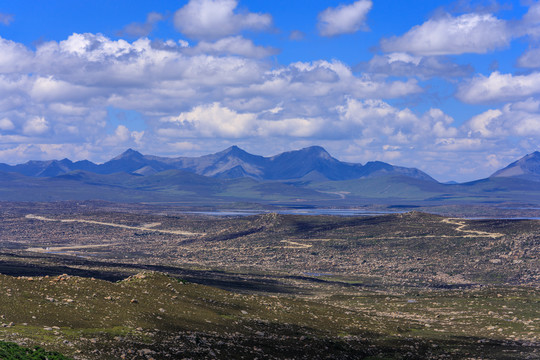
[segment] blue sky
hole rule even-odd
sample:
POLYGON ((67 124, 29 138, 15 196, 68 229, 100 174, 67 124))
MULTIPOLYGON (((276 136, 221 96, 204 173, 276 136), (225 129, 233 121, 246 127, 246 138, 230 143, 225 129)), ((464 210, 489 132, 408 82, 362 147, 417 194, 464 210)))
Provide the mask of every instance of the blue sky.
POLYGON ((322 145, 339 160, 364 163, 373 159, 422 169, 441 181, 453 180, 464 181, 485 177, 513 160, 540 149, 540 5, 535 1, 395 1, 391 0, 325 1, 321 0, 271 1, 203 0, 177 1, 17 1, 0 3, 0 162, 19 163, 32 159, 71 158, 102 162, 130 147, 147 154, 171 156, 194 156, 218 151, 235 144, 254 154, 268 155, 312 145, 322 145))

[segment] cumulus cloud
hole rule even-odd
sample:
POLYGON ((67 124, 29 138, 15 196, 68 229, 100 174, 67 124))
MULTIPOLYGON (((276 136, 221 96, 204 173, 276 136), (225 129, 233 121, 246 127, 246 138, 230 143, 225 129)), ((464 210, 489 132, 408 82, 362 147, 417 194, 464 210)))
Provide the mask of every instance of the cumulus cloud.
POLYGON ((358 68, 369 73, 380 74, 390 76, 417 76, 423 78, 429 78, 438 76, 447 78, 458 77, 462 77, 470 74, 474 71, 471 65, 460 65, 453 62, 444 57, 429 56, 425 57, 421 56, 415 56, 405 53, 389 53, 382 55, 376 55, 368 62, 359 64, 358 68))
POLYGON ((160 136, 171 139, 184 138, 217 138, 236 139, 252 137, 271 138, 275 137, 355 140, 356 139, 370 139, 370 146, 396 150, 402 147, 406 148, 420 144, 432 144, 435 139, 446 139, 458 136, 458 129, 452 126, 453 119, 439 109, 431 109, 420 116, 407 109, 400 110, 381 100, 361 100, 350 98, 333 110, 332 116, 288 116, 287 111, 280 107, 257 112, 239 112, 218 102, 208 105, 197 106, 176 116, 163 117, 160 121, 164 124, 158 131, 160 136))
POLYGON ((142 139, 144 135, 144 131, 131 131, 124 125, 118 125, 113 134, 107 136, 97 143, 102 146, 117 147, 123 148, 132 144, 142 145, 142 139))
POLYGON ((362 30, 367 30, 366 19, 368 13, 371 9, 373 4, 371 0, 359 0, 349 5, 341 5, 336 8, 328 8, 320 13, 318 16, 318 23, 317 25, 320 35, 325 36, 334 36, 343 34, 352 33, 362 30))
POLYGON ((524 68, 540 68, 540 48, 533 48, 528 50, 519 57, 517 61, 517 65, 524 68))
POLYGON ((359 98, 394 98, 422 92, 416 80, 398 81, 386 82, 374 79, 367 75, 355 76, 351 68, 339 61, 316 61, 314 62, 297 62, 286 67, 274 70, 266 74, 264 81, 250 85, 246 88, 231 90, 230 94, 240 95, 244 96, 248 94, 254 95, 275 96, 280 98, 309 99, 324 102, 323 96, 335 101, 336 97, 348 95, 359 98))
MULTIPOLYGON (((268 155, 294 147, 321 144, 341 155, 352 142, 365 149, 356 156, 351 149, 349 161, 358 161, 380 159, 425 168, 425 164, 407 160, 417 158, 418 151, 474 151, 499 144, 497 138, 471 130, 473 125, 464 129, 455 126, 452 118, 437 108, 421 113, 390 105, 387 100, 423 93, 418 79, 397 80, 378 74, 359 73, 346 64, 337 60, 302 62, 276 66, 255 54, 259 47, 237 35, 222 40, 247 44, 244 53, 220 50, 220 41, 201 40, 196 46, 173 40, 155 41, 143 38, 134 41, 114 40, 100 34, 74 34, 65 40, 41 43, 34 51, 14 42, 0 40, 0 46, 11 50, 10 57, 0 52, 0 159, 11 159, 48 158, 61 153, 74 159, 89 158, 95 161, 103 161, 129 147, 135 147, 148 153, 163 153, 165 146, 171 151, 206 153, 234 143, 251 144, 255 152, 263 146, 268 155), (132 125, 127 121, 110 131, 107 116, 110 107, 139 113, 143 124, 132 125), (33 147, 22 146, 33 142, 33 147)), ((412 54, 390 53, 381 60, 381 64, 408 66, 422 76, 429 76, 429 67, 448 66, 444 58, 432 58, 412 54)), ((518 134, 535 125, 534 110, 528 110, 529 114, 514 131, 518 134)), ((431 164, 441 162, 434 158, 431 164)))
POLYGON ((144 37, 149 35, 153 30, 156 24, 164 19, 164 16, 161 14, 156 12, 152 12, 147 15, 146 21, 143 23, 139 23, 135 22, 127 25, 121 30, 120 30, 118 35, 122 36, 125 35, 136 37, 144 37))
POLYGON ((463 125, 468 132, 469 136, 475 136, 483 138, 501 138, 513 136, 528 137, 533 137, 537 138, 540 134, 540 100, 531 98, 524 101, 506 104, 501 109, 491 109, 473 117, 463 125))
POLYGON ((502 74, 498 72, 494 72, 488 77, 479 74, 469 81, 459 86, 457 96, 461 101, 469 103, 484 103, 491 102, 508 101, 525 98, 534 95, 540 94, 540 73, 536 72, 526 75, 502 74))
POLYGON ((356 99, 349 99, 346 104, 337 108, 340 115, 340 122, 333 125, 341 128, 344 133, 350 133, 362 138, 371 139, 375 142, 384 142, 380 145, 393 144, 401 145, 431 143, 434 138, 444 138, 458 136, 457 129, 451 125, 454 120, 439 109, 431 109, 420 116, 408 109, 399 109, 379 100, 368 100, 360 101, 356 99))
POLYGON ((24 123, 23 129, 23 133, 26 135, 39 135, 45 133, 48 129, 49 131, 49 125, 45 118, 43 117, 35 116, 24 123))
POLYGON ((32 52, 23 45, 0 37, 0 73, 4 73, 9 74, 30 71, 30 68, 34 61, 32 52))
MULTIPOLYGON (((152 148, 152 143, 167 144, 192 143, 195 136, 216 139, 260 139, 284 137, 290 139, 307 139, 312 136, 319 139, 347 137, 347 127, 334 126, 339 117, 335 109, 349 96, 358 99, 391 99, 421 93, 422 89, 415 79, 397 81, 356 73, 347 65, 339 61, 298 62, 274 67, 263 58, 274 50, 260 47, 239 36, 228 37, 217 41, 201 41, 192 47, 182 41, 140 39, 130 42, 121 39, 113 40, 101 34, 72 34, 66 40, 41 43, 34 51, 21 44, 0 38, 0 64, 0 120, 3 133, 0 144, 66 144, 66 154, 72 154, 70 144, 84 145, 87 153, 104 153, 127 146, 152 148), (138 112, 144 120, 145 129, 132 130, 129 121, 115 129, 112 134, 108 132, 107 115, 110 107, 138 112)), ((23 156, 34 156, 41 147, 36 147, 31 151, 17 152, 23 156)))
POLYGON ((169 117, 163 120, 167 122, 178 124, 180 129, 185 130, 184 135, 188 135, 192 133, 196 136, 200 135, 206 137, 220 136, 231 138, 237 138, 252 135, 255 124, 256 115, 247 113, 242 114, 223 106, 218 103, 198 106, 188 112, 184 112, 174 117, 169 117))
POLYGON ((4 72, 0 77, 0 116, 10 118, 15 124, 25 122, 5 112, 9 111, 44 116, 50 121, 62 118, 64 122, 75 121, 82 123, 92 121, 91 127, 103 127, 97 116, 91 116, 90 111, 103 117, 104 109, 109 106, 142 112, 151 119, 185 110, 196 103, 209 104, 219 101, 242 110, 254 110, 274 107, 286 97, 291 119, 298 116, 293 107, 304 108, 302 115, 319 115, 346 95, 362 98, 394 98, 422 92, 416 80, 398 81, 383 81, 364 75, 355 75, 350 67, 338 61, 299 62, 272 69, 269 63, 257 59, 272 53, 272 49, 259 47, 239 36, 222 39, 212 43, 203 41, 194 47, 186 47, 185 43, 169 40, 158 43, 143 37, 131 43, 121 39, 113 40, 99 34, 73 34, 68 39, 58 42, 53 41, 40 44, 34 52, 20 44, 0 38, 0 46, 8 51, 0 53, 0 67, 4 72))
POLYGON ((531 38, 537 39, 540 35, 540 3, 536 2, 531 4, 527 12, 520 21, 515 24, 514 30, 517 36, 523 36, 527 35, 533 37, 531 38))
POLYGON ((316 135, 324 127, 325 121, 320 118, 291 118, 269 119, 264 117, 264 113, 273 113, 274 108, 258 113, 235 111, 217 102, 212 104, 199 106, 178 115, 164 118, 162 122, 177 125, 173 127, 166 127, 159 130, 160 135, 166 137, 194 137, 199 138, 203 137, 210 138, 218 137, 230 139, 244 138, 253 136, 262 137, 282 136, 289 137, 307 137, 316 135))
POLYGON ((177 11, 174 16, 174 24, 177 30, 190 38, 208 40, 213 40, 236 34, 246 29, 253 30, 264 30, 270 28, 272 24, 272 17, 267 14, 259 14, 247 12, 234 12, 238 4, 237 0, 190 0, 189 3, 177 11))
POLYGON ((277 54, 279 52, 277 49, 268 47, 256 46, 252 41, 241 36, 235 36, 233 37, 227 37, 214 42, 200 41, 195 47, 191 49, 191 53, 196 54, 216 54, 220 55, 224 54, 237 55, 250 58, 262 58, 277 54))
POLYGON ((30 89, 29 94, 32 98, 38 101, 67 101, 84 99, 96 93, 96 90, 87 87, 74 84, 61 80, 57 80, 51 76, 45 77, 38 76, 33 82, 32 88, 30 89))
POLYGON ((421 25, 416 26, 401 36, 381 40, 381 49, 386 52, 405 52, 416 55, 432 56, 471 53, 485 53, 508 45, 512 37, 512 33, 506 22, 497 18, 490 14, 479 14, 471 13, 456 17, 446 14, 440 17, 430 19, 421 25))
POLYGON ((489 110, 485 112, 480 114, 473 117, 468 121, 466 126, 470 129, 470 134, 477 134, 483 137, 492 137, 495 135, 499 136, 501 133, 506 131, 503 128, 497 127, 496 120, 501 118, 502 113, 500 110, 489 110))
POLYGON ((0 118, 0 130, 5 130, 3 131, 15 129, 15 127, 13 123, 10 119, 6 118, 2 118, 1 120, 0 118))

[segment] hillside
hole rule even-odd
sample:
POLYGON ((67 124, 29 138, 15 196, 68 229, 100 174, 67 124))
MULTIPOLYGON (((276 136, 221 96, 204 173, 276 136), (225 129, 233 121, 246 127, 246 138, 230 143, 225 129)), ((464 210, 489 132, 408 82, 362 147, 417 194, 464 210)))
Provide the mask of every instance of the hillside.
POLYGON ((0 235, 3 240, 0 258, 0 339, 29 348, 36 346, 77 359, 168 359, 175 358, 344 359, 371 358, 380 359, 504 358, 527 359, 537 358, 540 351, 537 307, 540 297, 538 259, 538 220, 464 220, 414 212, 370 217, 307 216, 267 214, 243 217, 223 217, 162 214, 162 210, 142 205, 119 207, 112 204, 68 203, 0 203, 0 235))
POLYGON ((536 152, 529 154, 518 160, 512 163, 506 167, 498 171, 491 175, 492 178, 501 177, 507 177, 518 178, 531 181, 535 181, 540 182, 540 152, 536 151, 536 152))

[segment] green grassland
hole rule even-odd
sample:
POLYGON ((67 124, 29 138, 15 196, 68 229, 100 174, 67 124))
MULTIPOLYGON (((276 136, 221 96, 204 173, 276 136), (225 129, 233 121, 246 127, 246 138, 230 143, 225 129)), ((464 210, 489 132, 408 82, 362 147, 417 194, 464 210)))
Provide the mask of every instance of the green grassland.
POLYGON ((240 294, 201 285, 187 283, 161 273, 142 273, 114 283, 96 279, 65 276, 51 277, 15 277, 0 276, 2 322, 10 324, 0 329, 0 337, 21 342, 28 346, 39 346, 78 358, 96 359, 143 358, 145 353, 156 359, 173 357, 212 358, 330 358, 337 359, 374 358, 378 359, 423 358, 460 358, 477 356, 486 359, 523 358, 538 355, 538 309, 540 294, 536 289, 521 287, 511 288, 480 288, 467 291, 460 290, 395 293, 360 291, 353 293, 346 291, 313 299, 240 294))
POLYGON ((46 351, 39 347, 30 348, 26 348, 18 345, 14 343, 0 341, 0 359, 5 360, 41 360, 45 359, 50 360, 69 360, 69 358, 64 356, 59 353, 46 351))

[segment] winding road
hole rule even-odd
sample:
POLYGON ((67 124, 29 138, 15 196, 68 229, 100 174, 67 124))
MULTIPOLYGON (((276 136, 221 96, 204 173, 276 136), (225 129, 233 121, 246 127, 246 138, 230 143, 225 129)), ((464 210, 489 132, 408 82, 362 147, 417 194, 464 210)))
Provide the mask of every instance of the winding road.
POLYGON ((187 236, 203 236, 204 234, 200 233, 196 233, 178 230, 174 230, 158 229, 152 228, 157 225, 155 223, 149 224, 145 227, 130 226, 121 224, 112 223, 96 221, 92 220, 74 219, 53 219, 31 214, 24 216, 29 219, 44 221, 60 222, 65 223, 72 223, 76 222, 81 223, 85 223, 99 225, 126 229, 140 231, 156 232, 161 233, 178 235, 187 236))

